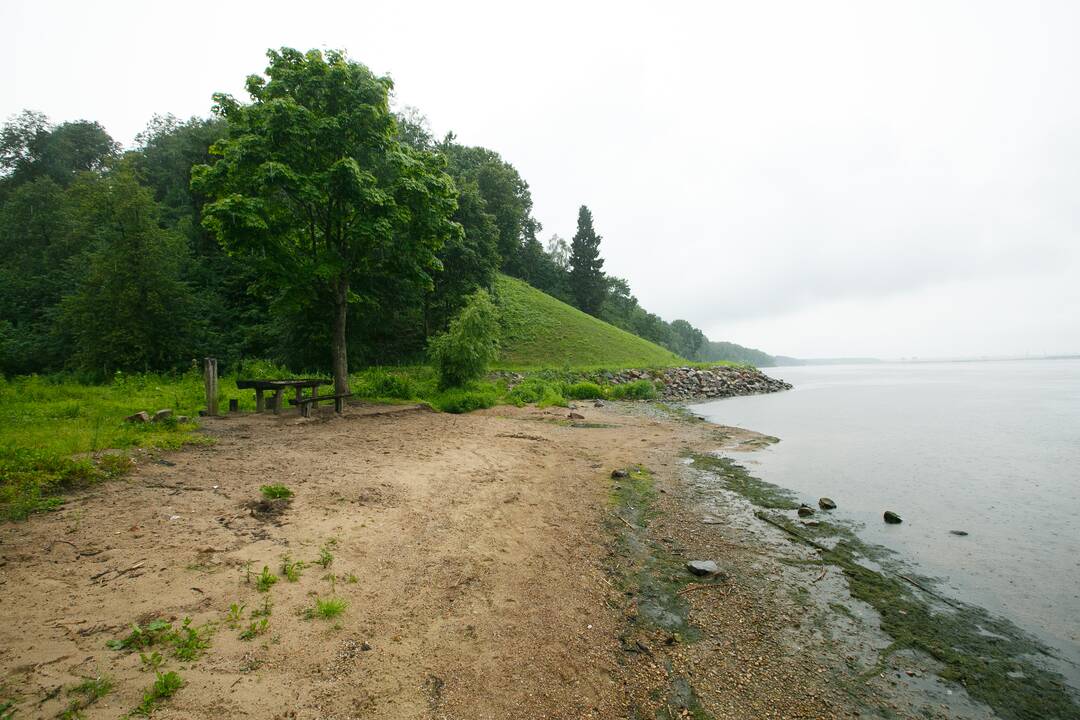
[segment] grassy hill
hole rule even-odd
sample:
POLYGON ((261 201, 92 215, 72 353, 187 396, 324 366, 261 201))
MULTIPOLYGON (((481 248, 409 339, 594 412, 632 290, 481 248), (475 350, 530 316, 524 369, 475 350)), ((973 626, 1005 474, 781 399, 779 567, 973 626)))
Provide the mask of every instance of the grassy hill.
POLYGON ((496 283, 496 300, 501 310, 503 327, 502 348, 499 365, 503 367, 563 367, 647 367, 683 364, 687 361, 659 346, 591 316, 540 291, 517 279, 500 274, 496 283))

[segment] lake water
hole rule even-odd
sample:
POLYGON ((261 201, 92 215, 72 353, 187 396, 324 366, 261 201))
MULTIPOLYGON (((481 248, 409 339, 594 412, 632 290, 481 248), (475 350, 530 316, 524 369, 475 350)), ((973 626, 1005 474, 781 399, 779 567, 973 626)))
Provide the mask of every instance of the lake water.
POLYGON ((792 392, 726 399, 693 406, 694 411, 717 423, 746 428, 781 438, 780 443, 755 453, 732 454, 760 478, 797 492, 812 506, 821 495, 836 500, 839 516, 865 524, 860 536, 896 551, 923 574, 938 578, 945 593, 1010 619, 1055 649, 1064 663, 1060 669, 1074 686, 1080 687, 1080 360, 1013 361, 887 364, 769 368, 766 373, 795 383, 792 392), (886 508, 902 515, 903 525, 885 525, 881 519, 886 508), (967 537, 951 535, 950 530, 967 530, 967 537))

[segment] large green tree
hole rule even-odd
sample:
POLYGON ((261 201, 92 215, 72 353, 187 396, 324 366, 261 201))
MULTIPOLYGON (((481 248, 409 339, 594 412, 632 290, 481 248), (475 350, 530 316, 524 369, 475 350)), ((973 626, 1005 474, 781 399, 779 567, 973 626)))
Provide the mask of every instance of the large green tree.
POLYGON ((579 210, 577 230, 571 242, 570 273, 569 280, 570 288, 578 308, 594 316, 598 316, 602 308, 607 290, 603 268, 604 261, 600 256, 599 246, 602 238, 594 231, 592 214, 587 206, 582 205, 579 210))
POLYGON ((285 48, 270 52, 266 76, 250 75, 245 86, 252 101, 246 105, 225 94, 215 94, 215 111, 228 122, 228 136, 213 147, 217 162, 193 168, 193 187, 213 199, 203 208, 204 221, 228 250, 257 268, 266 288, 276 291, 278 301, 291 308, 327 307, 330 315, 333 374, 337 392, 348 392, 347 326, 348 306, 377 295, 377 284, 387 275, 430 288, 432 272, 438 268, 437 252, 445 240, 461 231, 453 219, 457 192, 440 156, 401 143, 387 100, 393 84, 339 51, 303 53, 285 48))

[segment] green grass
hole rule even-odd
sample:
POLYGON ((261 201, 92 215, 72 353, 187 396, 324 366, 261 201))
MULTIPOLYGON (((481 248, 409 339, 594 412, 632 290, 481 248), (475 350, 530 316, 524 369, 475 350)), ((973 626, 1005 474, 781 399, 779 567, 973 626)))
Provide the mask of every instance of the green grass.
POLYGON ((335 618, 341 615, 347 607, 347 603, 344 599, 336 597, 321 599, 316 599, 314 608, 309 611, 308 616, 327 620, 335 618))
POLYGON ((501 314, 502 333, 499 366, 520 368, 541 367, 591 367, 602 366, 612 368, 643 367, 661 367, 686 364, 686 360, 657 345, 595 318, 532 287, 520 280, 501 275, 497 277, 495 298, 501 314))

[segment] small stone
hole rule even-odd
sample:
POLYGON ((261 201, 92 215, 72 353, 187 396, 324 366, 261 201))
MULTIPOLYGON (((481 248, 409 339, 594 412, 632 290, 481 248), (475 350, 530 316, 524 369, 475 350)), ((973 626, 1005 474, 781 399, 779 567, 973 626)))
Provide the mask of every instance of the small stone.
POLYGON ((159 422, 167 419, 173 416, 173 412, 171 409, 161 409, 154 413, 152 420, 154 422, 159 422))
POLYGON ((823 497, 818 500, 819 507, 824 510, 831 510, 836 509, 837 505, 833 500, 827 497, 823 497))
POLYGON ((902 523, 902 519, 899 515, 892 511, 884 511, 883 517, 884 521, 889 524, 897 524, 902 523))
POLYGON ((713 575, 719 572, 719 568, 715 562, 711 560, 695 560, 687 562, 686 567, 693 575, 702 576, 713 575))
POLYGON ((797 511, 799 517, 807 517, 813 515, 815 511, 810 507, 804 504, 799 507, 797 511))
POLYGON ((594 403, 594 407, 601 408, 605 407, 605 404, 603 400, 597 399, 594 403))
POLYGON ((962 530, 950 530, 949 533, 958 536, 968 536, 969 532, 962 530))
POLYGON ((612 471, 611 477, 615 479, 627 478, 630 474, 624 469, 617 469, 612 471))
POLYGON ((369 651, 373 648, 370 644, 365 641, 361 643, 360 647, 361 651, 369 651))
POLYGON ((808 527, 818 527, 822 524, 817 520, 801 520, 801 524, 808 527))
POLYGON ((567 417, 572 420, 584 420, 585 418, 584 416, 578 413, 574 412, 570 412, 567 417))
POLYGON ((133 423, 142 424, 150 422, 150 414, 146 411, 141 411, 126 417, 125 421, 133 423))

